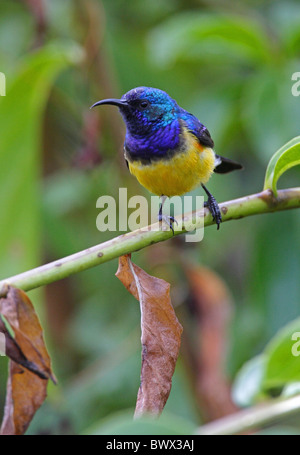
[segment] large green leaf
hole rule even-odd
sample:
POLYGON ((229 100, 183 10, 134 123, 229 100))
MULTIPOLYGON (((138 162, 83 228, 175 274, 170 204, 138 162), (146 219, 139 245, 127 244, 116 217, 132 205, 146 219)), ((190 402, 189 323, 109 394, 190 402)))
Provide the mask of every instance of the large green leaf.
POLYGON ((261 386, 265 368, 266 361, 266 357, 262 354, 251 359, 242 366, 235 379, 232 389, 232 396, 235 403, 239 406, 244 407, 249 406, 255 403, 261 397, 262 393, 261 386))
POLYGON ((204 61, 208 59, 215 61, 221 59, 224 61, 234 61, 239 65, 242 63, 251 64, 266 63, 272 59, 272 49, 263 29, 259 23, 249 18, 245 19, 238 15, 210 14, 197 14, 188 12, 177 15, 160 25, 152 31, 149 37, 149 45, 151 54, 154 61, 161 65, 169 65, 178 59, 199 60, 204 61))
POLYGON ((79 57, 79 51, 77 46, 62 46, 58 44, 45 47, 38 51, 28 55, 21 63, 15 74, 10 76, 7 81, 7 91, 6 96, 0 98, 0 204, 1 208, 0 245, 1 256, 0 265, 0 275, 4 277, 34 266, 39 262, 38 254, 39 250, 39 207, 40 144, 41 130, 43 119, 43 111, 53 80, 61 70, 79 57))
POLYGON ((289 169, 296 165, 300 164, 300 136, 293 139, 286 144, 282 147, 274 154, 269 163, 266 172, 264 185, 264 189, 271 189, 276 197, 277 193, 277 183, 280 176, 289 169))
POLYGON ((265 371, 262 383, 263 389, 278 388, 282 387, 289 383, 300 381, 300 349, 299 345, 300 333, 300 318, 297 318, 279 331, 277 335, 273 338, 267 346, 264 352, 267 359, 265 367, 265 371))
POLYGON ((269 392, 279 391, 283 388, 282 395, 289 396, 299 392, 300 382, 300 318, 297 318, 284 327, 273 337, 264 350, 263 353, 246 362, 236 376, 233 386, 232 393, 234 401, 240 406, 249 406, 266 397, 269 392))

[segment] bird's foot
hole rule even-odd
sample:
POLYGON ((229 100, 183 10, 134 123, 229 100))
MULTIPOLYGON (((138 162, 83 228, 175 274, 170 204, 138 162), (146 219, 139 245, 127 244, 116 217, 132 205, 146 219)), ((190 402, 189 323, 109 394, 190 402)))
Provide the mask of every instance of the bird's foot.
POLYGON ((174 221, 178 226, 178 223, 176 219, 172 216, 166 215, 164 215, 160 213, 158 215, 158 220, 159 222, 163 221, 169 226, 173 233, 173 235, 175 234, 174 231, 173 225, 174 221))
POLYGON ((208 200, 204 202, 204 207, 207 207, 211 213, 213 218, 213 221, 215 221, 217 225, 217 230, 219 230, 220 224, 222 222, 222 218, 218 203, 217 202, 215 198, 210 194, 208 197, 208 200))

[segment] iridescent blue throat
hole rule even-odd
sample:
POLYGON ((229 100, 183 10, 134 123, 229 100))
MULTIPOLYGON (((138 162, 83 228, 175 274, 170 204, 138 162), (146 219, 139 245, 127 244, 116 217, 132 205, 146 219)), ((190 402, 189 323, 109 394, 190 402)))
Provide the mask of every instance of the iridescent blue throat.
POLYGON ((133 161, 138 160, 151 162, 152 160, 163 159, 163 158, 168 159, 172 157, 181 147, 180 138, 181 140, 181 126, 179 120, 175 118, 172 122, 154 129, 151 125, 147 132, 144 131, 142 135, 140 134, 130 132, 130 126, 127 130, 125 142, 125 149, 129 159, 133 161))

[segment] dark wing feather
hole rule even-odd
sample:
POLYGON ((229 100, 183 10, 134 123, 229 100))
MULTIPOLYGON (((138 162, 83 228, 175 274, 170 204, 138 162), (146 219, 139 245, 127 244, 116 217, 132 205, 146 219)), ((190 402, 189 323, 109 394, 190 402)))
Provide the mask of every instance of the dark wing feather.
POLYGON ((213 172, 222 174, 227 173, 232 171, 237 170, 243 169, 243 166, 240 164, 234 161, 227 158, 221 157, 223 156, 216 155, 216 159, 220 162, 215 168, 213 172))
POLYGON ((208 130, 195 116, 188 112, 182 109, 181 108, 180 117, 184 122, 184 123, 190 132, 196 136, 200 143, 201 144, 207 147, 213 148, 214 147, 214 143, 208 130))
POLYGON ((200 143, 205 146, 212 148, 214 147, 214 141, 213 141, 209 132, 207 128, 203 125, 203 128, 200 130, 199 131, 197 135, 198 138, 200 143))

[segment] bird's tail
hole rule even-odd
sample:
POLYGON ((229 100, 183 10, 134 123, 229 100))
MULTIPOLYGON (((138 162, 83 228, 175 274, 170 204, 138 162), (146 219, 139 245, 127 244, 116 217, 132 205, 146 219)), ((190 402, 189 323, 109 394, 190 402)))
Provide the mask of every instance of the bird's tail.
POLYGON ((214 171, 216 173, 225 174, 223 173, 228 173, 235 170, 239 170, 244 169, 242 165, 234 161, 223 157, 218 155, 214 155, 216 156, 216 165, 214 171))

